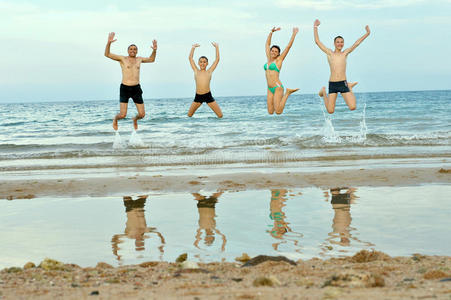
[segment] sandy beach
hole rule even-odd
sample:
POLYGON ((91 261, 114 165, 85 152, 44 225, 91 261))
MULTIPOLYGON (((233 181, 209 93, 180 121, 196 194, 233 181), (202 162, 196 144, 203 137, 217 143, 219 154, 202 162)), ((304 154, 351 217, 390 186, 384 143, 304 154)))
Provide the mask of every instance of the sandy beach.
MULTIPOLYGON (((54 298, 79 299, 97 298, 102 299, 270 299, 283 297, 287 299, 430 299, 449 299, 451 295, 451 256, 428 256, 416 254, 410 257, 391 257, 381 252, 371 252, 363 250, 347 258, 313 259, 293 261, 277 261, 270 257, 258 259, 250 266, 242 266, 248 258, 244 256, 235 262, 196 263, 189 261, 183 263, 155 261, 116 267, 103 263, 84 268, 51 260, 3 269, 0 273, 0 299, 50 299, 54 298)), ((445 168, 409 168, 359 169, 312 173, 304 172, 249 172, 218 174, 207 176, 185 175, 166 176, 162 175, 109 177, 53 179, 8 180, 0 182, 0 199, 28 199, 47 196, 56 197, 60 196, 144 194, 148 192, 214 190, 241 191, 251 189, 262 189, 316 186, 326 188, 337 186, 406 186, 426 184, 450 184, 450 170, 445 168)))
POLYGON ((133 176, 103 177, 85 178, 55 179, 3 180, 0 184, 0 199, 27 199, 46 196, 99 196, 112 195, 143 194, 153 191, 184 191, 191 192, 201 190, 222 190, 237 191, 251 189, 260 189, 283 188, 316 186, 314 187, 328 188, 340 186, 409 186, 430 183, 447 184, 451 183, 451 170, 445 167, 441 168, 401 168, 364 169, 359 169, 312 172, 279 172, 267 173, 252 171, 248 172, 217 174, 208 176, 188 175, 179 175, 169 176, 161 174, 149 176, 137 174, 133 176))
POLYGON ((245 262, 197 264, 186 261, 182 263, 148 262, 115 268, 105 263, 99 263, 96 267, 82 268, 76 265, 49 260, 45 260, 37 267, 30 263, 23 268, 10 268, 0 271, 0 299, 9 299, 135 299, 273 299, 277 298, 290 299, 449 299, 451 295, 451 257, 413 255, 409 257, 392 257, 380 252, 371 252, 363 250, 351 257, 324 260, 314 259, 303 261, 275 261, 273 257, 264 257, 246 262, 251 266, 242 265, 245 262))

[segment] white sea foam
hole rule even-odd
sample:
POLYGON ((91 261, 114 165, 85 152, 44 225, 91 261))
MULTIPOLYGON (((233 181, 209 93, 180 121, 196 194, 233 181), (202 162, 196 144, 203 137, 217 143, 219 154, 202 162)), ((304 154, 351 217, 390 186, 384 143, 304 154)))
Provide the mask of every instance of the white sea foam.
POLYGON ((118 131, 116 131, 114 140, 113 145, 113 149, 122 149, 126 148, 126 146, 124 142, 122 140, 120 135, 118 131))
POLYGON ((322 140, 327 143, 341 143, 341 139, 339 135, 335 130, 330 115, 328 115, 327 116, 321 101, 320 106, 323 114, 324 120, 323 131, 323 135, 322 140))
POLYGON ((128 144, 130 147, 139 148, 144 147, 146 146, 144 142, 143 142, 141 138, 138 134, 136 130, 133 130, 133 131, 130 137, 128 144))

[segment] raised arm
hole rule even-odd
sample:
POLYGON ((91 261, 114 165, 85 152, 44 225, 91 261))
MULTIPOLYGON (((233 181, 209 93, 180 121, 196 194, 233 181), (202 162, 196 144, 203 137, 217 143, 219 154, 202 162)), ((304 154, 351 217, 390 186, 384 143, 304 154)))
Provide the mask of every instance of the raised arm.
POLYGON ((370 30, 368 25, 366 25, 365 30, 366 28, 366 33, 355 42, 351 47, 346 49, 344 52, 346 55, 350 53, 358 47, 362 41, 366 39, 370 34, 370 30))
POLYGON ((116 39, 114 39, 115 34, 114 32, 110 32, 108 38, 108 40, 106 46, 104 55, 109 58, 114 60, 119 61, 122 59, 122 56, 114 54, 113 55, 110 51, 111 42, 112 43, 116 41, 116 39))
POLYGON ((314 36, 315 42, 321 50, 327 54, 328 54, 333 50, 331 50, 324 45, 319 39, 318 30, 319 24, 320 26, 320 22, 317 18, 314 23, 314 36))
POLYGON ((157 45, 157 41, 153 39, 151 49, 153 50, 150 56, 142 59, 142 62, 145 63, 151 63, 155 61, 156 57, 157 45))
POLYGON ((200 45, 196 43, 197 44, 193 44, 189 55, 189 61, 191 66, 193 70, 193 71, 197 71, 199 70, 196 65, 193 59, 193 55, 194 55, 195 48, 199 47, 200 45))
POLYGON ((295 28, 294 26, 292 35, 288 44, 284 50, 281 54, 280 56, 282 60, 283 61, 287 55, 292 46, 296 36, 299 31, 299 30, 296 26, 295 28))
POLYGON ((266 54, 268 60, 270 60, 270 50, 272 35, 275 31, 278 31, 282 28, 278 27, 279 28, 273 27, 270 32, 267 38, 265 46, 266 54))
POLYGON ((209 72, 213 72, 216 68, 218 64, 220 59, 219 48, 218 44, 214 42, 212 42, 212 45, 215 47, 216 51, 216 56, 215 60, 211 66, 208 70, 209 72))

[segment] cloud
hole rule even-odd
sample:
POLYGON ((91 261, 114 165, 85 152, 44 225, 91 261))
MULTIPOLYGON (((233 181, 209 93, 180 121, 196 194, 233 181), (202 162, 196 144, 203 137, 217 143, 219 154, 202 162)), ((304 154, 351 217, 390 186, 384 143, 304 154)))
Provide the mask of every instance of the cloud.
POLYGON ((283 8, 291 8, 295 7, 302 8, 308 8, 318 10, 326 10, 347 9, 351 8, 360 9, 377 9, 399 7, 414 5, 427 2, 424 0, 378 0, 372 1, 350 0, 277 0, 276 5, 283 8))
POLYGON ((166 4, 158 6, 144 6, 132 11, 124 11, 112 5, 108 6, 101 10, 59 10, 37 6, 29 3, 17 4, 10 2, 0 2, 0 27, 5 28, 11 28, 11 30, 5 30, 0 33, 1 38, 29 38, 45 40, 72 41, 80 38, 84 39, 96 32, 107 32, 111 30, 126 32, 148 32, 173 33, 181 30, 185 32, 189 30, 217 31, 237 32, 244 33, 248 30, 242 30, 245 25, 251 23, 254 18, 251 11, 239 10, 236 5, 232 7, 217 5, 193 6, 189 5, 172 5, 166 4))

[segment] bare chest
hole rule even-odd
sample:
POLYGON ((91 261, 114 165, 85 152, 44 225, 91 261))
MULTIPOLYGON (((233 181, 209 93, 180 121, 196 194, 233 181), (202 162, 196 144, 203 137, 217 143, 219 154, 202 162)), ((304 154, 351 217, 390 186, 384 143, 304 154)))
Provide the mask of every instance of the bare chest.
POLYGON ((345 66, 346 64, 346 55, 343 53, 334 53, 330 55, 328 55, 328 60, 330 65, 333 66, 345 66))
POLYGON ((197 72, 196 76, 195 74, 195 79, 198 81, 209 81, 211 78, 211 73, 207 72, 197 72))
POLYGON ((138 60, 132 61, 127 59, 123 61, 122 66, 125 72, 126 71, 133 71, 140 70, 140 68, 141 62, 138 60))

